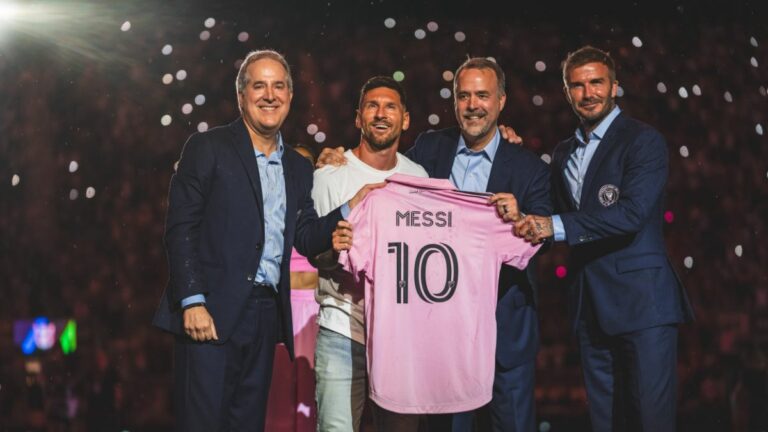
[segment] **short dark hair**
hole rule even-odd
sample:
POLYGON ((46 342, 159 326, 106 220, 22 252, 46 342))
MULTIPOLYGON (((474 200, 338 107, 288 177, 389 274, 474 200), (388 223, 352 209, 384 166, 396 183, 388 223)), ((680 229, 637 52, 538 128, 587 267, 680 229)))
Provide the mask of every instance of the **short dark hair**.
POLYGON ((479 57, 475 57, 473 58, 469 58, 458 67, 454 75, 453 88, 455 96, 459 75, 466 69, 490 69, 494 71, 497 81, 498 92, 500 96, 505 96, 505 74, 499 65, 494 61, 487 58, 479 57))
POLYGON ((568 74, 575 68, 583 66, 589 63, 603 63, 609 70, 609 75, 612 82, 616 80, 615 63, 609 53, 588 45, 573 52, 569 53, 561 65, 562 69, 563 80, 567 87, 568 74))
POLYGON ((366 93, 377 88, 385 87, 396 91, 399 95, 403 108, 407 111, 406 93, 402 85, 397 81, 391 77, 387 76, 374 76, 367 81, 361 88, 358 104, 358 108, 361 108, 364 97, 366 93))

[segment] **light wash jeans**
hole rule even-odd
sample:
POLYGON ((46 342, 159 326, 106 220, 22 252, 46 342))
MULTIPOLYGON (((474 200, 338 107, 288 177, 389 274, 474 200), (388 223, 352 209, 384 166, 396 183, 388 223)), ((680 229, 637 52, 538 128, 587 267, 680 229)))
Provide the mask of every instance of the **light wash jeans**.
POLYGON ((347 337, 333 331, 320 327, 317 338, 315 354, 316 398, 318 413, 317 431, 322 432, 355 432, 359 431, 363 409, 367 396, 366 354, 365 346, 347 337))

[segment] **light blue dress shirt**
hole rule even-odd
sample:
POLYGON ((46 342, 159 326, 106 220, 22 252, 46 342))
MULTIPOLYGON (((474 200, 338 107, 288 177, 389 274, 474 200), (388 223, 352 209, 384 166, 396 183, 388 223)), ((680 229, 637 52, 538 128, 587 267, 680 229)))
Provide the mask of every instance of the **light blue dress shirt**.
MULTIPOLYGON (((258 167, 264 207, 264 224, 265 237, 262 255, 256 274, 255 283, 261 283, 270 284, 276 287, 280 280, 280 266, 284 251, 284 237, 286 202, 285 180, 282 162, 282 157, 284 153, 284 146, 281 134, 277 136, 277 149, 267 157, 264 153, 254 149, 258 167)), ((205 303, 205 297, 202 293, 182 299, 181 303, 182 307, 195 303, 205 303)))
MULTIPOLYGON (((580 205, 583 183, 590 163, 602 139, 615 118, 621 113, 620 107, 616 106, 613 109, 588 136, 588 142, 584 136, 581 129, 577 128, 575 132, 575 136, 577 141, 577 147, 570 156, 566 164, 564 171, 564 176, 569 188, 572 197, 578 208, 580 205)), ((562 220, 559 215, 553 215, 552 218, 554 237, 555 241, 563 241, 567 239, 562 220)))
POLYGON ((497 128, 492 140, 481 150, 475 151, 468 148, 464 139, 460 134, 460 136, 450 176, 450 180, 459 190, 473 192, 485 192, 487 188, 493 162, 496 153, 500 142, 500 134, 497 128))

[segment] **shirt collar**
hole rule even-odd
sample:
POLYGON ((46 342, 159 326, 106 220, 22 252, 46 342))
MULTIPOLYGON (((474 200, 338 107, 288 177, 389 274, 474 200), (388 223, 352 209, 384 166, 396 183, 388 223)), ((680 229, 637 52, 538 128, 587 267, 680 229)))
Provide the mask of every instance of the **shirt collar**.
MULTIPOLYGON (((601 140, 612 123, 621 111, 617 104, 612 110, 598 125, 589 135, 589 140, 593 139, 601 140)), ((576 128, 575 135, 578 141, 583 144, 587 144, 588 140, 584 139, 584 137, 581 128, 576 128)))
MULTIPOLYGON (((277 138, 277 146, 276 151, 272 153, 268 159, 270 160, 281 159, 283 155, 284 151, 284 145, 281 133, 278 131, 277 138)), ((254 148, 255 154, 257 158, 261 156, 265 156, 264 153, 254 148)))
POLYGON ((480 153, 487 159, 491 162, 493 162, 496 153, 500 142, 500 134, 497 127, 495 133, 491 140, 482 150, 478 151, 473 151, 467 147, 466 143, 462 135, 459 136, 459 142, 457 148, 456 154, 475 154, 480 153))

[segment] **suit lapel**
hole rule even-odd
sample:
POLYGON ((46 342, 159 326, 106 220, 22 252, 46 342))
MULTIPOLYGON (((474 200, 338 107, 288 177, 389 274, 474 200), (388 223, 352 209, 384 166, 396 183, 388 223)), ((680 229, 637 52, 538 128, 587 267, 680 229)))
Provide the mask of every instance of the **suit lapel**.
POLYGON ((456 154, 456 150, 458 145, 458 129, 457 129, 449 134, 440 136, 440 141, 438 144, 438 160, 435 169, 435 176, 433 177, 440 178, 449 179, 451 174, 452 168, 456 154))
POLYGON ((501 139, 498 146, 492 165, 486 189, 487 192, 492 192, 494 193, 507 191, 505 185, 511 173, 510 160, 512 157, 512 144, 505 140, 501 139))
POLYGON ((585 194, 591 192, 591 185, 602 162, 613 146, 615 145, 616 137, 623 124, 623 115, 619 114, 608 129, 605 135, 601 140, 597 149, 591 160, 586 173, 582 190, 582 202, 585 202, 584 198, 585 194))
POLYGON ((556 150, 555 158, 552 163, 555 163, 558 168, 558 176, 557 174, 558 183, 557 187, 564 191, 564 194, 558 194, 558 195, 567 197, 566 200, 568 204, 568 208, 573 210, 577 209, 576 203, 573 198, 571 191, 566 179, 565 172, 567 163, 572 153, 574 152, 577 145, 577 141, 575 137, 571 137, 566 143, 556 150))
POLYGON ((242 162, 254 192, 257 203, 257 207, 262 220, 264 220, 263 198, 258 168, 254 151, 248 132, 241 118, 228 125, 234 137, 233 143, 237 153, 242 162))

